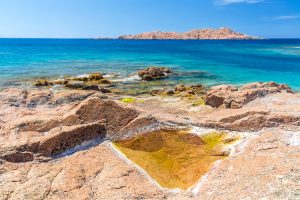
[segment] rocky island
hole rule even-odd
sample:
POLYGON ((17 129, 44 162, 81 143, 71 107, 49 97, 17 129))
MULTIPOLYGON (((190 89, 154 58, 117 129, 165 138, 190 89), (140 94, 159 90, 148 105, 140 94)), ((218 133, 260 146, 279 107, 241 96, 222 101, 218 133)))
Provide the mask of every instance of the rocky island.
POLYGON ((163 32, 159 31, 155 32, 149 32, 133 35, 124 35, 117 38, 120 39, 133 39, 152 40, 169 40, 173 39, 178 40, 190 40, 211 39, 234 39, 238 40, 243 39, 257 39, 259 38, 250 36, 240 33, 234 31, 229 28, 222 27, 218 29, 204 29, 194 30, 187 32, 182 33, 172 32, 163 32))
POLYGON ((0 92, 0 199, 173 199, 251 199, 299 199, 300 151, 300 95, 291 90, 289 86, 272 82, 257 82, 238 87, 227 85, 208 87, 204 85, 188 85, 180 84, 173 87, 153 87, 153 83, 166 79, 174 74, 174 70, 163 67, 149 67, 135 73, 141 78, 135 85, 149 85, 149 90, 139 95, 131 93, 118 83, 118 78, 100 73, 77 77, 69 77, 59 80, 37 80, 32 88, 9 88, 0 92))

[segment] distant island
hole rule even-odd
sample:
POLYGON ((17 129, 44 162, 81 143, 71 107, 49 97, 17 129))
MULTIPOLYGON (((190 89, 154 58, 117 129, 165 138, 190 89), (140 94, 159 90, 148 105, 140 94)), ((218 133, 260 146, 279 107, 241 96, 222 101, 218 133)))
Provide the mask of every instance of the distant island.
POLYGON ((129 35, 123 35, 118 37, 118 39, 122 39, 126 40, 133 39, 137 39, 158 40, 165 40, 172 39, 187 40, 208 39, 235 39, 239 40, 248 39, 257 39, 259 38, 240 33, 234 31, 229 28, 223 27, 222 27, 218 29, 209 29, 211 28, 205 29, 194 30, 187 32, 182 33, 172 32, 163 32, 159 31, 142 33, 141 34, 129 35))

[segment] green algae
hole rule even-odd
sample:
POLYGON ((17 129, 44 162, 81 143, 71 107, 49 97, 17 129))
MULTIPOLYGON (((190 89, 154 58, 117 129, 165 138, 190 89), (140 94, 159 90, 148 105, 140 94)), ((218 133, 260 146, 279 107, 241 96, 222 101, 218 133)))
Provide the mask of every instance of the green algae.
POLYGON ((206 134, 200 137, 189 133, 188 131, 169 131, 164 130, 160 131, 156 131, 142 136, 137 136, 128 140, 117 142, 113 145, 124 154, 128 158, 140 166, 155 180, 163 187, 171 189, 179 188, 182 189, 188 189, 198 181, 202 175, 208 172, 213 163, 218 160, 227 157, 217 153, 222 149, 223 143, 223 139, 226 135, 223 133, 214 132, 206 134))

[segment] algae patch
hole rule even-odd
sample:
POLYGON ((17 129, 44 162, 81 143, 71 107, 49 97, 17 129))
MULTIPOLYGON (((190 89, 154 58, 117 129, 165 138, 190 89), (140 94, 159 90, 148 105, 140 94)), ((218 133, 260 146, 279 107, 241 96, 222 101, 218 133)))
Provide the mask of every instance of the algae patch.
POLYGON ((145 134, 147 135, 137 136, 128 140, 117 142, 113 145, 124 154, 128 158, 140 166, 158 183, 163 187, 171 189, 179 188, 182 189, 188 189, 198 181, 202 175, 204 175, 210 168, 213 163, 218 160, 226 157, 219 153, 224 145, 223 140, 227 134, 223 133, 214 132, 199 136, 191 134, 187 131, 179 131, 175 130, 170 131, 163 130, 145 134))

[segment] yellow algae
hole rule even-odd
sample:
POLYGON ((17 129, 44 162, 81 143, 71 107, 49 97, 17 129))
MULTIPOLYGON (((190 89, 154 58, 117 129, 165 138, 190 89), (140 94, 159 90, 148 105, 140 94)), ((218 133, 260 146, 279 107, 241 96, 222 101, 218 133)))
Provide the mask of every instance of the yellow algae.
POLYGON ((187 189, 197 182, 201 176, 207 173, 212 164, 217 160, 224 158, 226 156, 219 156, 223 154, 216 154, 216 151, 221 150, 223 138, 226 134, 214 132, 200 136, 193 135, 186 131, 179 131, 175 130, 169 131, 164 130, 160 131, 156 131, 142 136, 138 136, 131 139, 114 143, 114 146, 124 154, 128 158, 140 166, 155 180, 163 187, 172 189, 176 188, 187 189))
POLYGON ((192 105, 193 106, 200 106, 205 105, 205 102, 203 98, 201 97, 197 99, 192 105))
POLYGON ((134 103, 136 100, 133 98, 123 98, 121 101, 125 103, 134 103))

